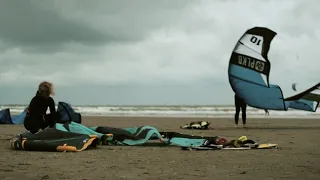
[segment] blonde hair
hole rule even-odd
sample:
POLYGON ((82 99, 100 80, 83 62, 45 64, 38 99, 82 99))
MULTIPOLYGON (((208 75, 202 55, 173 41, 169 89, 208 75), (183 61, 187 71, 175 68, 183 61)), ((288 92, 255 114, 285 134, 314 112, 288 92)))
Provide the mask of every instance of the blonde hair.
POLYGON ((54 91, 53 84, 49 82, 45 81, 44 81, 40 83, 38 87, 38 91, 37 93, 42 96, 47 97, 51 96, 49 95, 53 95, 55 94, 54 91))

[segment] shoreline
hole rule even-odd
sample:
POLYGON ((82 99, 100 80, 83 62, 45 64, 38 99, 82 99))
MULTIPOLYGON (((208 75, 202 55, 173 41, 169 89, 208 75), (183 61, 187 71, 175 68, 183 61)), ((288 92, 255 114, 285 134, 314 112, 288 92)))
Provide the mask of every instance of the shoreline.
MULTIPOLYGON (((169 115, 162 115, 164 116, 158 115, 100 115, 82 114, 84 115, 80 115, 84 118, 106 117, 107 118, 147 118, 145 119, 154 118, 158 118, 163 119, 167 118, 178 119, 180 118, 191 119, 197 118, 202 119, 233 119, 234 117, 233 115, 215 116, 190 116, 184 115, 186 116, 180 115, 175 116, 169 115)), ((318 115, 314 115, 302 116, 304 115, 296 116, 286 116, 282 115, 278 116, 277 115, 271 116, 273 115, 265 116, 264 115, 258 116, 257 115, 249 116, 247 114, 247 119, 319 119, 320 121, 320 116, 318 115)), ((239 120, 241 120, 241 114, 239 117, 239 120)))
MULTIPOLYGON (((169 118, 176 119, 182 118, 189 119, 193 119, 197 118, 202 119, 234 119, 234 114, 226 115, 185 115, 179 114, 175 115, 171 114, 157 114, 155 115, 145 114, 140 115, 134 114, 92 114, 80 113, 83 119, 84 118, 135 118, 144 118, 148 119, 150 118, 165 119, 169 118)), ((254 115, 247 114, 247 119, 319 119, 320 121, 320 116, 319 114, 311 115, 268 115, 270 116, 262 115, 258 115, 254 114, 254 115)), ((15 112, 10 115, 15 116, 22 114, 21 113, 17 113, 15 112)), ((241 120, 241 113, 239 116, 239 120, 241 120)))

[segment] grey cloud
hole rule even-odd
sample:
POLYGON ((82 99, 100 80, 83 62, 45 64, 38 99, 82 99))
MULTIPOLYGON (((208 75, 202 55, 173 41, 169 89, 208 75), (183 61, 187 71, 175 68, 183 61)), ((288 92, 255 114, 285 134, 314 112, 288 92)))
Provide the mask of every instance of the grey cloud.
POLYGON ((45 1, 41 2, 37 1, 19 1, 5 0, 0 2, 0 39, 8 45, 21 47, 28 52, 36 52, 38 51, 46 53, 57 49, 62 50, 65 43, 83 44, 88 46, 108 44, 109 43, 118 43, 141 40, 147 35, 150 30, 161 26, 168 21, 173 22, 178 13, 174 14, 174 9, 184 7, 187 1, 162 1, 158 2, 152 1, 96 1, 94 3, 87 1, 45 1))
MULTIPOLYGON (((228 80, 227 70, 230 54, 236 42, 246 29, 256 26, 266 26, 279 33, 272 44, 270 59, 272 64, 271 77, 271 82, 285 88, 291 86, 291 81, 297 82, 306 81, 311 82, 317 79, 317 73, 319 50, 319 37, 317 19, 320 15, 316 9, 318 1, 308 0, 301 1, 257 0, 248 1, 238 0, 198 0, 164 0, 160 1, 144 0, 98 0, 92 1, 84 0, 22 1, 2 0, 0 4, 0 63, 1 87, 7 86, 36 87, 40 80, 49 80, 57 85, 57 90, 64 99, 77 100, 81 103, 97 103, 100 99, 99 94, 105 94, 106 98, 103 102, 121 103, 158 102, 164 103, 169 102, 205 102, 222 103, 226 97, 221 95, 227 92, 232 96, 231 90, 228 80), (297 72, 299 68, 303 68, 304 73, 297 72), (170 92, 181 93, 180 97, 170 92), (186 93, 189 88, 193 88, 192 92, 186 93), (95 93, 95 97, 87 96, 95 93), (283 42, 280 37, 286 37, 283 42), (296 60, 297 53, 300 60, 296 60), (158 93, 153 94, 157 89, 158 93)), ((15 93, 12 93, 10 98, 16 98, 15 93)))
POLYGON ((121 36, 126 39, 136 41, 141 40, 148 36, 151 31, 159 28, 169 26, 173 24, 178 24, 183 13, 183 9, 198 1, 186 0, 179 0, 171 1, 169 0, 157 1, 135 0, 137 1, 124 0, 120 1, 106 0, 98 0, 93 3, 83 0, 78 1, 58 1, 54 4, 59 8, 60 13, 69 18, 79 22, 85 23, 107 34, 117 37, 121 36))
POLYGON ((318 17, 320 16, 320 11, 318 10, 318 6, 316 5, 318 1, 316 0, 310 0, 306 1, 298 1, 294 3, 292 11, 285 11, 281 13, 283 20, 282 20, 286 25, 287 26, 283 26, 282 30, 286 31, 288 35, 294 36, 295 37, 303 35, 306 35, 310 37, 315 38, 317 29, 314 28, 314 25, 319 23, 318 17))
POLYGON ((108 37, 89 27, 82 24, 70 21, 62 17, 48 8, 40 8, 35 1, 16 1, 6 0, 0 2, 0 19, 1 25, 0 34, 0 38, 5 41, 10 42, 16 45, 34 45, 38 44, 45 45, 49 45, 66 42, 75 41, 75 42, 98 43, 109 40, 114 40, 114 37, 108 37))

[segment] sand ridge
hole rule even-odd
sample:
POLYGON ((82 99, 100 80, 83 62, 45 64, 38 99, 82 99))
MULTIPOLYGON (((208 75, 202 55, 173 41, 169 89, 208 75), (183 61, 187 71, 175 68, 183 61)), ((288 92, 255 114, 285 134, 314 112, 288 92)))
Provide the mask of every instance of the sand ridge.
POLYGON ((79 180, 120 179, 136 180, 151 179, 181 179, 188 180, 201 179, 216 180, 237 179, 241 180, 272 179, 300 179, 315 180, 320 179, 320 144, 319 140, 320 134, 320 121, 316 119, 248 119, 249 129, 233 128, 233 120, 228 118, 157 118, 139 117, 135 118, 129 117, 83 117, 83 125, 95 126, 132 127, 146 125, 154 126, 160 131, 165 130, 197 135, 216 136, 223 136, 229 139, 235 139, 243 135, 258 142, 265 143, 279 143, 279 149, 266 150, 226 151, 184 151, 177 147, 153 147, 115 146, 105 146, 77 153, 40 152, 15 151, 8 148, 8 139, 24 131, 23 126, 9 125, 0 125, 0 139, 1 143, 0 152, 0 179, 75 179, 79 180), (181 130, 179 126, 197 120, 206 120, 211 122, 214 130, 181 130))

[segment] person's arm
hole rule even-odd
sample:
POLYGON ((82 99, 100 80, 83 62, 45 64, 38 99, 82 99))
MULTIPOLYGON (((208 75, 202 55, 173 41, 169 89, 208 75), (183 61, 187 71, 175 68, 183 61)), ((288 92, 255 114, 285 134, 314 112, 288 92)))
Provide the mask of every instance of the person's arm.
POLYGON ((55 104, 54 100, 52 100, 54 99, 50 97, 49 104, 50 113, 56 113, 55 104))
POLYGON ((57 111, 56 113, 55 103, 53 99, 53 98, 50 97, 49 102, 49 107, 51 116, 52 116, 49 121, 48 124, 50 128, 54 127, 57 122, 59 121, 59 117, 57 111))

